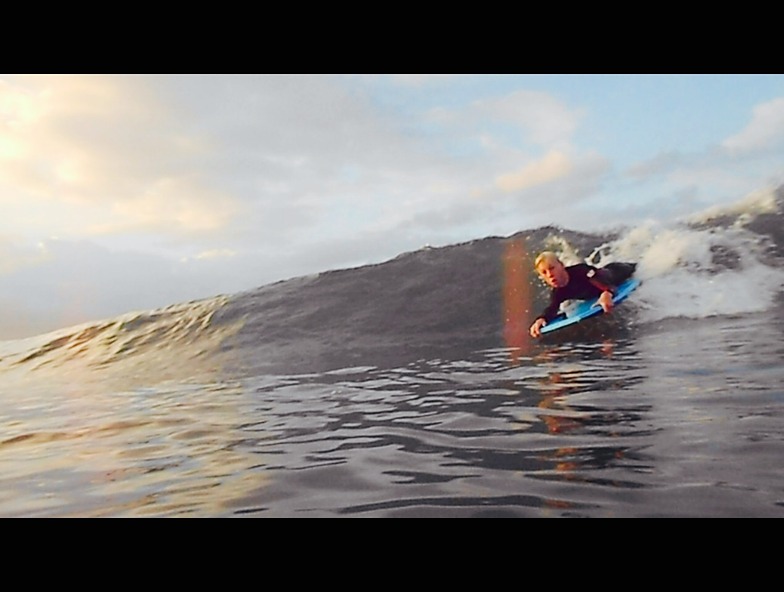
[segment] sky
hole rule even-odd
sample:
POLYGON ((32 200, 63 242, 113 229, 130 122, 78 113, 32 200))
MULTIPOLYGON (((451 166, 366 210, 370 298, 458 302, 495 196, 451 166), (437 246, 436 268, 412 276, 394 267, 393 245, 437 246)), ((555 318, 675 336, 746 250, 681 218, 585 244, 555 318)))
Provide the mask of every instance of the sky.
POLYGON ((630 74, 565 75, 343 74, 337 75, 0 74, 0 340, 25 337, 76 324, 254 288, 298 276, 383 261, 426 246, 442 246, 492 236, 505 236, 549 224, 590 233, 653 220, 671 220, 709 207, 736 202, 748 194, 784 183, 784 75, 630 74))

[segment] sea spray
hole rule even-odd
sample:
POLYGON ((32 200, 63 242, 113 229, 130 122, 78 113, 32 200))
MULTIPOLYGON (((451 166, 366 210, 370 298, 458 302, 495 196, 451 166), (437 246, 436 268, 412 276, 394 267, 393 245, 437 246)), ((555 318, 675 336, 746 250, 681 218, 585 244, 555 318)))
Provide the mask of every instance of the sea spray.
POLYGON ((613 261, 634 261, 638 262, 637 275, 644 283, 635 299, 643 310, 639 320, 648 322, 680 317, 700 319, 713 316, 761 312, 773 305, 784 284, 784 264, 772 255, 773 247, 769 236, 751 230, 751 225, 760 215, 770 215, 781 206, 771 192, 760 192, 724 208, 713 208, 685 219, 667 224, 648 221, 623 233, 617 238, 596 248, 587 259, 594 264, 603 265, 613 261))

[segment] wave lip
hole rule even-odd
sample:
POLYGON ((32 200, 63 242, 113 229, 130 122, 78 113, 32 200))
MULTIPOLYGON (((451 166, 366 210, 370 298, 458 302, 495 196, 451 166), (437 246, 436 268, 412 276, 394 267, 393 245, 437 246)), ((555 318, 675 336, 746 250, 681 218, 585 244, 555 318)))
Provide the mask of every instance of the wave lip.
POLYGON ((35 337, 0 344, 0 371, 5 377, 40 376, 44 379, 78 377, 83 380, 88 377, 104 380, 114 377, 132 384, 132 377, 142 378, 148 370, 159 377, 183 375, 176 369, 188 367, 187 372, 194 373, 194 361, 209 366, 209 360, 225 337, 239 328, 235 326, 218 326, 213 321, 215 313, 229 301, 228 297, 222 296, 144 312, 133 312, 111 319, 70 327, 35 337))

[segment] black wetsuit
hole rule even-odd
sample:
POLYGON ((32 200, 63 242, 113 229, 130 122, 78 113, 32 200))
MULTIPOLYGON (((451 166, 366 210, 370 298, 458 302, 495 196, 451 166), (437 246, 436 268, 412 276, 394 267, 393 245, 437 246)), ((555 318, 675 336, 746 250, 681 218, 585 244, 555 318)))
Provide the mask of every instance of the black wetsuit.
POLYGON ((538 318, 543 318, 548 322, 552 321, 559 313, 560 305, 565 301, 574 299, 585 300, 596 298, 604 291, 589 280, 593 279, 613 289, 631 276, 636 268, 636 263, 609 263, 604 268, 599 268, 583 263, 566 267, 569 277, 569 283, 565 286, 553 289, 550 303, 538 318))

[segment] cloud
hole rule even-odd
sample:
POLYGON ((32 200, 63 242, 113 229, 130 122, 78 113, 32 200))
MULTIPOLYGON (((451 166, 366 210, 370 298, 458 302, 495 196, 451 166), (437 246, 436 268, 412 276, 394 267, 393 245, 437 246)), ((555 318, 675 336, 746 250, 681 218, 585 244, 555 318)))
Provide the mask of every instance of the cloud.
POLYGON ((547 93, 532 91, 517 91, 498 98, 477 100, 472 106, 476 118, 495 120, 517 128, 523 135, 526 140, 540 147, 563 149, 570 146, 583 114, 582 110, 572 108, 547 93))
POLYGON ((737 134, 725 139, 721 145, 732 153, 744 153, 765 149, 784 141, 784 96, 758 105, 754 108, 751 122, 737 134))
POLYGON ((666 151, 658 154, 652 158, 645 161, 634 164, 626 171, 629 176, 635 179, 642 180, 664 174, 674 169, 688 164, 688 158, 676 151, 666 151))
POLYGON ((114 202, 112 220, 105 224, 93 226, 88 230, 92 234, 115 234, 121 232, 150 232, 184 234, 224 232, 229 229, 230 224, 241 208, 233 197, 217 191, 212 191, 193 178, 162 178, 155 181, 140 197, 114 202))
POLYGON ((220 259, 231 258, 237 256, 237 252, 231 249, 213 249, 206 251, 202 252, 195 256, 195 259, 200 260, 215 260, 220 259))
POLYGON ((519 171, 501 175, 496 180, 496 184, 503 192, 513 192, 544 184, 568 175, 573 171, 573 164, 570 158, 562 152, 553 150, 549 152, 540 160, 527 163, 519 171))
MULTIPOLYGON (((351 76, 48 76, 12 77, 0 89, 11 123, 0 129, 0 183, 16 211, 35 198, 48 213, 33 224, 48 234, 71 236, 147 233, 178 240, 213 241, 194 245, 194 251, 299 241, 321 228, 334 235, 374 227, 418 213, 449 209, 471 201, 471 192, 497 183, 506 191, 543 184, 567 173, 571 140, 582 114, 543 92, 518 91, 495 99, 482 99, 451 110, 385 112, 351 76), (444 136, 434 139, 430 134, 435 115, 444 136), (215 244, 215 237, 223 237, 232 244, 215 244)), ((416 87, 434 80, 448 85, 450 77, 401 77, 392 81, 416 87)))
POLYGON ((525 228, 542 213, 550 212, 554 203, 576 203, 597 189, 597 184, 608 169, 607 159, 595 153, 580 151, 573 141, 585 113, 544 92, 520 90, 489 98, 483 98, 455 106, 441 106, 422 113, 420 122, 424 137, 431 133, 435 139, 430 145, 444 157, 444 167, 431 170, 431 178, 441 179, 440 183, 422 183, 416 208, 402 208, 398 215, 399 228, 416 227, 425 235, 433 236, 434 244, 442 236, 458 240, 485 233, 504 234, 525 228))
POLYGON ((12 77, 13 85, 7 81, 0 86, 0 101, 4 106, 4 122, 0 128, 4 157, 0 161, 0 178, 35 197, 78 204, 130 196, 169 167, 180 141, 171 136, 169 113, 149 92, 142 80, 131 76, 36 76, 12 77))
POLYGON ((0 340, 19 338, 88 321, 111 317, 137 310, 148 310, 201 298, 233 293, 252 284, 262 284, 265 278, 252 267, 252 261, 246 259, 233 262, 228 253, 216 253, 186 261, 180 261, 166 255, 111 249, 90 241, 48 240, 38 245, 26 246, 11 239, 0 241, 0 257, 14 256, 16 264, 0 266, 0 340))
POLYGON ((225 219, 226 205, 227 197, 216 192, 210 193, 191 172, 198 169, 209 150, 204 138, 187 131, 181 118, 167 106, 163 93, 156 93, 150 77, 89 75, 81 76, 36 76, 13 76, 0 83, 0 185, 5 204, 21 211, 23 205, 36 201, 41 212, 68 210, 68 215, 48 216, 49 233, 75 235, 99 228, 121 230, 150 225, 157 216, 157 231, 170 232, 212 230, 225 219), (206 208, 207 202, 218 202, 215 207, 206 208))
POLYGON ((36 245, 25 244, 7 237, 0 237, 0 276, 10 274, 22 268, 29 267, 35 267, 47 261, 50 257, 44 244, 40 243, 36 245))

